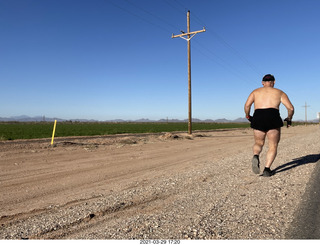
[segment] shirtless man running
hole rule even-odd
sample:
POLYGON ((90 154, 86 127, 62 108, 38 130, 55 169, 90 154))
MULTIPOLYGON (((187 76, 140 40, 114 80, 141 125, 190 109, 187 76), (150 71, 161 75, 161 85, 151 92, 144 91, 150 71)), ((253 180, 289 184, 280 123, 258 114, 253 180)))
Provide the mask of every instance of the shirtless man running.
POLYGON ((251 122, 251 126, 254 130, 254 138, 255 142, 253 148, 252 170, 256 174, 260 174, 260 164, 259 155, 261 152, 265 142, 265 138, 268 137, 269 147, 266 158, 265 168, 263 172, 263 176, 269 177, 273 174, 270 168, 277 154, 277 150, 283 124, 279 111, 279 107, 281 103, 288 109, 288 117, 283 121, 287 121, 287 127, 291 126, 291 122, 294 112, 294 108, 285 92, 278 89, 274 88, 275 80, 274 75, 268 74, 263 77, 262 83, 263 87, 254 90, 249 96, 245 104, 244 111, 245 109, 246 118, 251 122), (250 116, 250 110, 253 103, 255 110, 253 116, 250 116))

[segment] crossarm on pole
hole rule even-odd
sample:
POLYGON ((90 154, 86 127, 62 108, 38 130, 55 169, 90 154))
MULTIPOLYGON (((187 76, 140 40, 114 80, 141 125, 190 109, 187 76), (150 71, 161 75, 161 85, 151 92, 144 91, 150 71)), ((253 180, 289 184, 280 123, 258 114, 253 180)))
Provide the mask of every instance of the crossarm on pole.
POLYGON ((196 31, 187 33, 185 33, 177 35, 172 34, 172 38, 180 37, 186 40, 190 40, 195 34, 207 31, 205 29, 205 27, 203 27, 203 30, 196 31), (192 35, 192 37, 188 38, 189 39, 183 37, 188 35, 192 35))

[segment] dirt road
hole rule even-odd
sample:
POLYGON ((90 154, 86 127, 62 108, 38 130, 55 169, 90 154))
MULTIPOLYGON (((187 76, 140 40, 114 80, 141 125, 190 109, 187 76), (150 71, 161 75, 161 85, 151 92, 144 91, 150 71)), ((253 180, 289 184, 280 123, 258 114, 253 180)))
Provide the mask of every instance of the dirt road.
MULTIPOLYGON (((269 179, 252 174, 251 163, 253 138, 251 129, 222 130, 213 132, 195 132, 192 137, 185 134, 132 135, 57 139, 55 147, 50 146, 50 140, 37 142, 37 140, 25 141, 0 142, 0 239, 176 239, 278 239, 285 238, 286 231, 290 226, 312 172, 319 158, 320 134, 319 126, 298 126, 282 130, 282 137, 277 158, 272 167, 277 173, 269 179)), ((265 158, 265 148, 260 160, 265 158)))

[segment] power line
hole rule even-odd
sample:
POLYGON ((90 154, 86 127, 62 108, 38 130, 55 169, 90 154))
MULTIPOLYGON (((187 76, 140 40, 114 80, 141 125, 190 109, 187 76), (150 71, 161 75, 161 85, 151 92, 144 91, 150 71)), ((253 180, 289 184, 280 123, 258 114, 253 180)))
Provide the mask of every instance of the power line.
POLYGON ((112 4, 114 6, 130 14, 131 15, 136 17, 144 21, 145 22, 155 26, 164 30, 165 30, 165 31, 170 33, 170 29, 169 31, 166 27, 165 29, 164 27, 154 23, 143 17, 142 16, 135 13, 123 7, 118 5, 119 4, 116 4, 112 1, 108 0, 108 2, 112 4))
POLYGON ((242 80, 249 84, 251 84, 254 82, 250 81, 252 82, 242 78, 246 77, 242 72, 235 68, 229 63, 225 60, 217 55, 211 50, 202 45, 201 43, 196 40, 193 42, 195 42, 199 45, 203 47, 202 48, 206 50, 208 52, 203 52, 203 51, 197 48, 197 46, 195 46, 195 49, 204 56, 206 57, 213 62, 219 65, 233 74, 237 79, 242 80), (213 58, 211 58, 214 57, 216 58, 221 61, 222 62, 220 62, 213 58), (206 53, 211 53, 213 57, 210 56, 206 53))
MULTIPOLYGON (((194 16, 195 21, 202 25, 207 27, 207 32, 213 36, 221 43, 227 48, 232 51, 232 53, 236 56, 244 63, 248 66, 256 73, 260 76, 264 75, 263 74, 261 71, 250 62, 237 50, 228 43, 219 35, 215 32, 210 29, 207 24, 203 21, 193 12, 192 15, 193 18, 194 16)), ((182 7, 184 7, 184 5, 180 2, 177 0, 173 0, 177 3, 182 7)))
POLYGON ((166 0, 165 1, 166 3, 176 10, 181 14, 185 15, 186 11, 187 13, 187 8, 186 8, 183 6, 181 7, 185 8, 185 11, 181 11, 181 9, 177 7, 172 4, 172 1, 166 0))
POLYGON ((211 34, 216 37, 219 41, 233 52, 238 58, 242 60, 242 62, 249 66, 252 70, 260 76, 261 76, 264 74, 256 67, 243 56, 241 55, 239 51, 238 51, 229 44, 220 36, 216 33, 210 30, 209 29, 209 34, 211 34))
MULTIPOLYGON (((225 69, 232 73, 237 77, 246 77, 242 75, 240 76, 237 74, 241 73, 233 67, 228 62, 217 55, 211 50, 202 44, 196 41, 200 46, 216 58, 223 62, 221 63, 216 61, 211 57, 207 54, 198 50, 202 54, 212 61, 215 62, 225 69)), ((257 69, 235 49, 229 44, 220 36, 216 33, 211 30, 205 30, 211 35, 215 37, 219 41, 226 47, 230 50, 248 66, 260 76, 263 74, 261 72, 257 71, 257 69)), ((109 0, 112 5, 128 13, 131 15, 136 17, 147 23, 162 29, 163 30, 170 33, 171 31, 162 25, 157 24, 135 12, 131 11, 126 8, 115 3, 109 0)), ((180 29, 178 27, 167 21, 163 18, 155 14, 128 0, 123 0, 138 9, 159 20, 160 22, 170 26, 176 29, 180 29)), ((172 4, 172 1, 164 1, 173 8, 180 13, 186 14, 180 9, 172 4)), ((194 14, 191 15, 195 18, 195 21, 201 24, 205 24, 202 20, 194 14)), ((184 8, 183 4, 176 0, 174 0, 175 3, 184 8)))
POLYGON ((161 21, 174 28, 176 28, 178 27, 169 22, 165 20, 165 19, 154 14, 132 2, 128 0, 125 0, 126 2, 139 9, 155 18, 156 18, 161 21))

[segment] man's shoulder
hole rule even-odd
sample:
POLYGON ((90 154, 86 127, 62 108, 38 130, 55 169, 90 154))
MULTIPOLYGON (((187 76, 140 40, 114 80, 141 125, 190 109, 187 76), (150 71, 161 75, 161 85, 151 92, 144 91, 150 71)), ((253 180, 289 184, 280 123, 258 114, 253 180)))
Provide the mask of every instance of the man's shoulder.
POLYGON ((281 94, 285 93, 281 90, 276 88, 272 88, 276 90, 275 91, 279 92, 281 94))
POLYGON ((265 90, 265 88, 263 87, 259 87, 261 88, 258 88, 252 91, 252 93, 257 93, 265 90))
POLYGON ((261 87, 256 89, 252 92, 257 92, 272 91, 281 93, 285 93, 283 91, 277 88, 267 87, 261 87))

